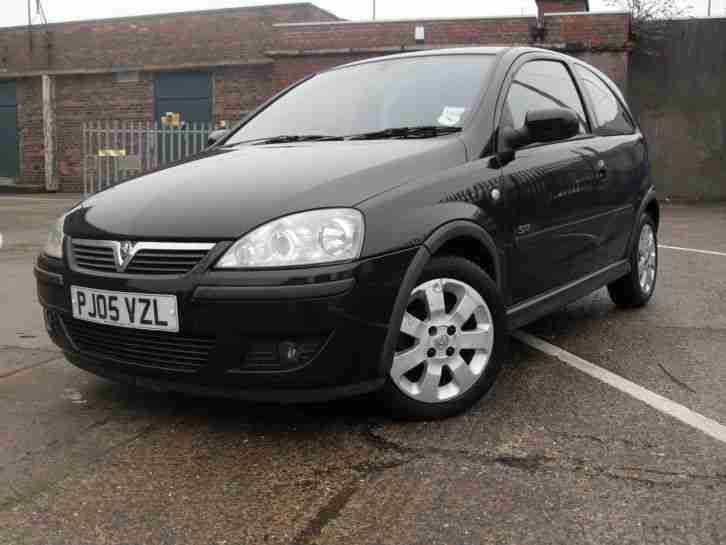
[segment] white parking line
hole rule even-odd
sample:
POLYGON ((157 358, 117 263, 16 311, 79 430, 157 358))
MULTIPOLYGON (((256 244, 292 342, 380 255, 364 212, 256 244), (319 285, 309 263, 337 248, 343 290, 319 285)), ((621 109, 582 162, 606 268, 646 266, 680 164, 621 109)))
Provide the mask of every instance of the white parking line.
POLYGON ((555 357, 564 363, 625 393, 645 403, 653 408, 678 420, 726 444, 726 426, 691 410, 686 407, 648 390, 622 377, 602 368, 530 334, 520 331, 513 333, 513 337, 525 344, 546 354, 555 357))
POLYGON ((726 257, 726 253, 716 251, 695 249, 689 248, 680 247, 664 245, 659 245, 659 248, 678 251, 688 252, 719 256, 726 257))

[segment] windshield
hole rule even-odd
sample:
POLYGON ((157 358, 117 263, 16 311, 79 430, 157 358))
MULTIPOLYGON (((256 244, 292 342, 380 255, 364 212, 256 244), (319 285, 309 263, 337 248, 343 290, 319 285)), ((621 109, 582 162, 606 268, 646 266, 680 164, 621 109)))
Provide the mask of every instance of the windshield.
POLYGON ((472 112, 495 58, 490 55, 450 55, 388 60, 354 66, 322 73, 303 83, 279 99, 250 121, 229 139, 225 145, 275 137, 301 135, 350 136, 403 127, 462 127, 472 112))

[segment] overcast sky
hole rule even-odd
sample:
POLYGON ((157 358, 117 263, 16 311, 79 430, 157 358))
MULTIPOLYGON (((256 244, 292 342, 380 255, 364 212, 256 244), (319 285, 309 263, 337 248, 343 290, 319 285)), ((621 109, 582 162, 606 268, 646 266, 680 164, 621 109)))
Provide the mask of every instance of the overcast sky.
MULTIPOLYGON (((254 5, 286 3, 282 0, 107 0, 100 1, 77 0, 42 0, 49 22, 102 18, 181 11, 189 11, 254 5)), ((535 13, 535 0, 377 0, 377 14, 380 19, 439 17, 527 14, 535 13)), ((371 19, 373 0, 311 0, 316 4, 344 18, 354 20, 371 19)), ((1 0, 4 5, 0 18, 0 27, 27 24, 27 0, 1 0)), ((705 15, 708 0, 678 0, 693 7, 693 15, 700 16, 705 15)), ((726 15, 726 0, 713 0, 713 15, 726 15)), ((606 0, 591 0, 591 8, 598 11, 608 9, 606 0)), ((37 0, 30 0, 34 7, 37 0)))

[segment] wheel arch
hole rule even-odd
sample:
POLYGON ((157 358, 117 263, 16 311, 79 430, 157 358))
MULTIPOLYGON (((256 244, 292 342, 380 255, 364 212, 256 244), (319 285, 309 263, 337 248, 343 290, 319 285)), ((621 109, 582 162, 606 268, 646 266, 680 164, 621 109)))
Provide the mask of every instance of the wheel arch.
POLYGON ((654 196, 646 205, 644 209, 644 212, 649 214, 653 219, 655 223, 656 230, 658 230, 660 221, 660 207, 657 200, 654 196))
POLYGON ((502 284, 501 261, 494 240, 485 229, 470 221, 461 220, 451 222, 442 226, 432 233, 424 244, 428 249, 431 255, 453 255, 463 257, 475 263, 490 275, 501 290, 502 284))
POLYGON ((638 235, 637 230, 640 217, 645 213, 649 213, 655 222, 656 232, 659 228, 660 218, 660 206, 657 199, 655 189, 651 187, 641 202, 636 215, 635 218, 627 250, 626 257, 630 255, 638 235))
MULTIPOLYGON (((456 255, 468 259, 483 268, 502 291, 503 277, 500 257, 494 240, 484 228, 474 222, 465 220, 455 220, 441 226, 431 233, 415 255, 405 274, 395 301, 389 324, 399 323, 403 318, 409 297, 428 262, 436 255, 456 255), (474 254, 465 254, 471 250, 474 254)), ((379 364, 380 375, 387 376, 393 358, 398 332, 395 328, 389 327, 384 343, 379 364)))

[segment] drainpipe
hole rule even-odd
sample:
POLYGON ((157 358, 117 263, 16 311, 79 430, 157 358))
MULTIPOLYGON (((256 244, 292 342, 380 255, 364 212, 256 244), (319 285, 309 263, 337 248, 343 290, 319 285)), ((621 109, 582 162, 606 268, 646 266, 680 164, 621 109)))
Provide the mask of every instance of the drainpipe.
POLYGON ((28 41, 29 53, 31 62, 32 62, 33 46, 32 23, 32 19, 31 2, 32 1, 28 0, 27 6, 28 16, 28 26, 27 30, 28 36, 28 41))

